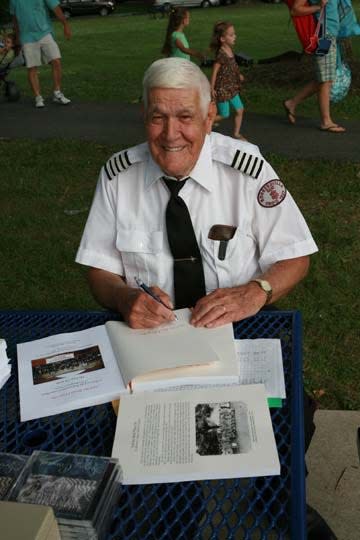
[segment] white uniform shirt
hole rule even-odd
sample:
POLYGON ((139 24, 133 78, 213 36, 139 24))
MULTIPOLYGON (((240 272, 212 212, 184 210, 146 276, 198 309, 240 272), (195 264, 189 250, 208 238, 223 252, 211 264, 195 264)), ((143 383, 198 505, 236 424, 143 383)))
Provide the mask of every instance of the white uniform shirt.
MULTIPOLYGON (((213 132, 206 138, 197 163, 179 194, 187 205, 202 256, 207 292, 220 288, 243 284, 265 271, 277 261, 299 257, 316 252, 317 248, 305 221, 294 201, 272 168, 262 157, 257 147, 213 132), (237 227, 234 237, 228 243, 225 260, 218 259, 219 241, 208 239, 209 229, 216 224, 229 225, 237 227)), ((164 174, 153 160, 146 143, 114 155, 102 169, 89 215, 76 259, 78 263, 106 270, 124 277, 130 286, 136 286, 134 276, 139 277, 145 284, 158 286, 174 298, 173 273, 173 260, 168 243, 165 219, 165 211, 170 195, 166 186, 161 179, 164 174)))

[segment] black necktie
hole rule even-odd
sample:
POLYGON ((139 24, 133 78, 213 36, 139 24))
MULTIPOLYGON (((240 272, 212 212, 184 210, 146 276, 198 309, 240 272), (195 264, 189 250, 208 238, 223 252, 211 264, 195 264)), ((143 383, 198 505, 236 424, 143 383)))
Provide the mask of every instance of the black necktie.
POLYGON ((188 208, 184 201, 178 196, 179 192, 187 180, 180 181, 164 178, 163 179, 171 194, 166 210, 166 221, 167 233, 170 249, 174 259, 174 272, 175 306, 177 309, 194 306, 198 300, 205 295, 205 282, 201 254, 197 242, 188 208))

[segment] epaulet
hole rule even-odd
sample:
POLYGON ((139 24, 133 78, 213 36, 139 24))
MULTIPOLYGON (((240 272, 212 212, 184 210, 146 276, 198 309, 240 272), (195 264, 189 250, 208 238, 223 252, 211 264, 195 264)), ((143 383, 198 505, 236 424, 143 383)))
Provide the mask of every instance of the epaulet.
POLYGON ((223 163, 243 173, 256 179, 259 177, 264 164, 264 160, 256 146, 249 143, 235 140, 217 133, 212 133, 211 137, 212 147, 212 154, 214 159, 223 163))
POLYGON ((244 150, 237 149, 234 154, 233 159, 230 165, 231 167, 240 171, 243 173, 256 179, 258 178, 260 174, 264 164, 264 160, 262 157, 244 150))
POLYGON ((145 149, 146 147, 145 143, 137 146, 124 150, 112 155, 104 165, 104 170, 108 180, 112 180, 114 178, 120 173, 126 171, 129 167, 135 163, 143 161, 145 157, 146 151, 145 149))

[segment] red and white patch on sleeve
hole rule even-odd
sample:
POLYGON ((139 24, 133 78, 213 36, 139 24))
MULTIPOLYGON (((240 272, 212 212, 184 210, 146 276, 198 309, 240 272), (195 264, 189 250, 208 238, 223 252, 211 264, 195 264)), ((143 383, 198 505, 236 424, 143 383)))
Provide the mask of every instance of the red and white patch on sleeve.
POLYGON ((260 205, 266 208, 274 207, 278 205, 285 199, 286 195, 286 189, 284 185, 281 180, 275 179, 269 181, 261 187, 258 193, 257 199, 260 205))

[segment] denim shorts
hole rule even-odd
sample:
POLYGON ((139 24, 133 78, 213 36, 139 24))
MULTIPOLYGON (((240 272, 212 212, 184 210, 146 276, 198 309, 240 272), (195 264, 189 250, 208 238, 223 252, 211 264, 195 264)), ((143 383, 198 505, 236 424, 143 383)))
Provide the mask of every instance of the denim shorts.
POLYGON ((225 118, 229 117, 230 115, 230 105, 236 110, 243 109, 244 107, 243 103, 238 93, 234 97, 227 101, 219 102, 217 102, 217 110, 219 115, 225 118))

